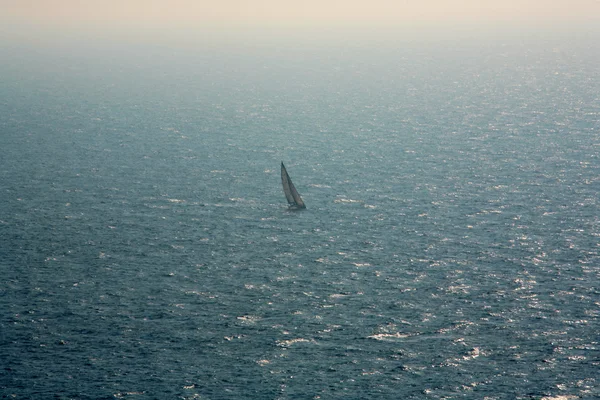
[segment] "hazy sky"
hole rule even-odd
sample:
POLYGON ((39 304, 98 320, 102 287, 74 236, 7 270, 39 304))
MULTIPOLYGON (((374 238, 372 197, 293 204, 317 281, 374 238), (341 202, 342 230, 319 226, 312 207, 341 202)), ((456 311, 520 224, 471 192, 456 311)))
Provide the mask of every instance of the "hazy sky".
POLYGON ((158 32, 173 33, 179 30, 214 31, 233 31, 242 29, 276 29, 284 31, 319 29, 389 29, 395 27, 428 27, 473 25, 542 24, 548 26, 556 25, 577 27, 581 24, 593 25, 594 21, 600 22, 600 0, 0 0, 0 20, 14 29, 25 26, 40 34, 45 30, 91 29, 109 34, 113 32, 158 32))

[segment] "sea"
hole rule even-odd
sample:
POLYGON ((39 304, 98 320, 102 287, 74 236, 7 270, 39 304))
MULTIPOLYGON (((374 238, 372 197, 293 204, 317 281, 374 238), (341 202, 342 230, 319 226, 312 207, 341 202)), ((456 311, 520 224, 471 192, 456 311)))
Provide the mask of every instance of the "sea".
POLYGON ((88 42, 80 38, 1 46, 0 75, 0 396, 4 399, 580 399, 600 399, 600 50, 598 36, 574 36, 520 36, 491 40, 398 41, 366 45, 353 44, 285 46, 281 44, 212 46, 88 42), (283 195, 279 163, 283 162, 308 209, 291 212, 283 195))

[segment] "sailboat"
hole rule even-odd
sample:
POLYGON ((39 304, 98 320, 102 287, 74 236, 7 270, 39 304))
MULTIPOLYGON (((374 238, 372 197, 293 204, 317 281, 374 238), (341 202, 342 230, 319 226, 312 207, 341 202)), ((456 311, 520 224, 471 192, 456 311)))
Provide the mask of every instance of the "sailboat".
POLYGON ((306 207, 300 195, 296 189, 282 161, 281 164, 281 177, 283 186, 283 190, 287 200, 289 204, 289 208, 294 210, 305 209, 306 207))

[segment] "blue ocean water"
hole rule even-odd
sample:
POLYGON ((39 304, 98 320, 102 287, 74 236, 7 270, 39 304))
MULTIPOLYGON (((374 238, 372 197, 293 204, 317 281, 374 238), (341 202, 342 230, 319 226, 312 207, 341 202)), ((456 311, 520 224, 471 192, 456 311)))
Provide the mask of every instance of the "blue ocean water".
POLYGON ((600 159, 600 53, 595 40, 574 42, 550 40, 533 43, 469 43, 419 46, 406 44, 379 48, 190 48, 75 44, 2 48, 0 99, 0 391, 3 398, 312 399, 591 399, 600 397, 600 221, 598 215, 600 159), (309 209, 301 212, 288 212, 279 177, 279 162, 283 161, 309 209))

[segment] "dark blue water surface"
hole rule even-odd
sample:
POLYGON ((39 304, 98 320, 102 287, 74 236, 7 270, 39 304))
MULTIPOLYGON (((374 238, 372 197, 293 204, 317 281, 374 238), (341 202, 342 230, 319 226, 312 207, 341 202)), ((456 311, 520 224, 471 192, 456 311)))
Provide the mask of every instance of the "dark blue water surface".
POLYGON ((313 399, 591 399, 600 397, 600 225, 598 203, 600 184, 600 54, 595 40, 573 42, 549 40, 531 43, 392 46, 385 48, 259 48, 199 49, 72 45, 4 47, 0 72, 0 392, 2 398, 313 399), (282 160, 309 208, 302 212, 288 212, 278 173, 282 160))

